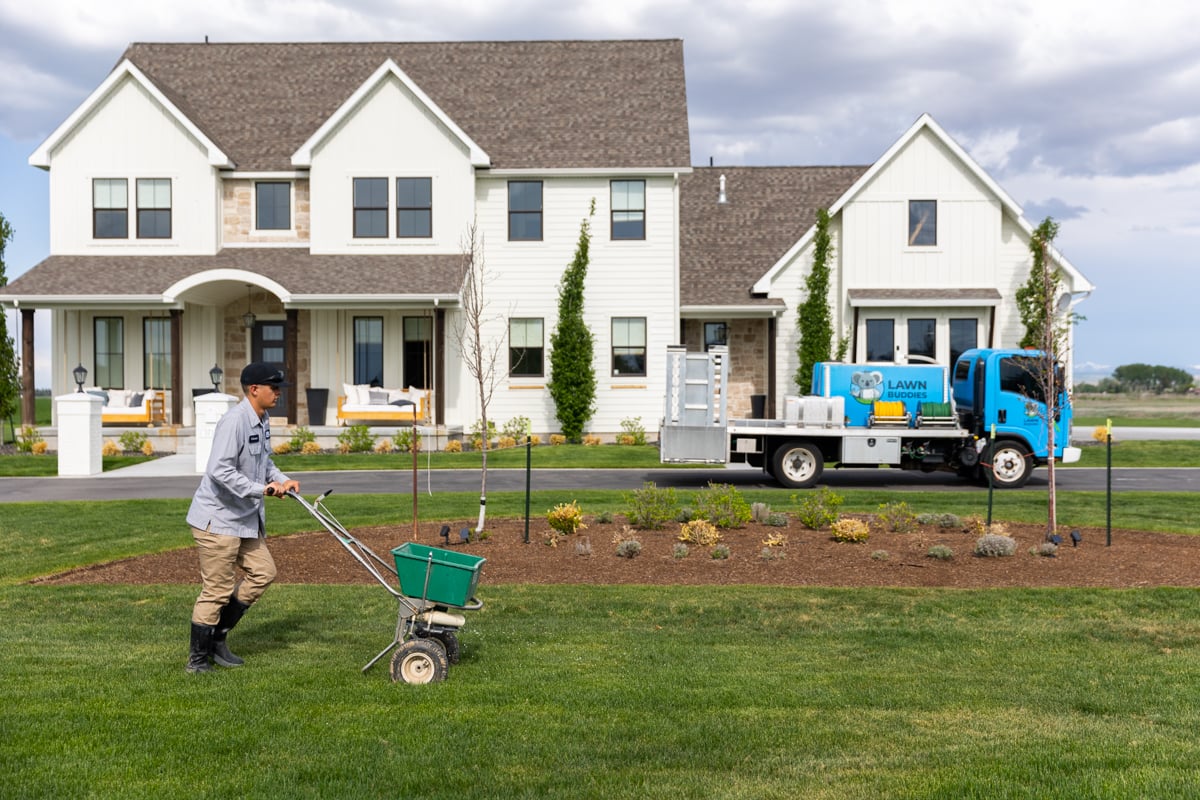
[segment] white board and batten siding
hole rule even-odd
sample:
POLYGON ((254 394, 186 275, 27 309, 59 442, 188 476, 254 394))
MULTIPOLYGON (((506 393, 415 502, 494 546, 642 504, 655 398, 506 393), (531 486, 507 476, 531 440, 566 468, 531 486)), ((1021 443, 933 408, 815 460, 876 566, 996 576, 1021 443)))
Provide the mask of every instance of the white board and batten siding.
POLYGON ((79 125, 52 151, 53 167, 50 171, 50 252, 57 255, 208 255, 216 252, 220 192, 216 172, 208 162, 206 150, 143 86, 128 77, 115 86, 91 114, 86 125, 79 125), (127 181, 128 215, 128 238, 98 240, 93 238, 93 179, 122 179, 127 181), (171 237, 167 239, 141 239, 137 238, 137 179, 171 179, 171 237))
MULTIPOLYGON (((678 337, 676 234, 678 227, 674 179, 668 176, 646 176, 646 239, 634 241, 612 240, 610 221, 610 179, 640 176, 491 176, 481 173, 477 182, 476 203, 487 271, 496 279, 489 286, 487 337, 501 344, 497 367, 500 377, 488 413, 499 425, 516 416, 528 416, 535 432, 556 432, 559 428, 546 384, 549 379, 550 335, 557 321, 558 285, 574 257, 582 223, 594 198, 588 272, 585 284, 585 318, 594 335, 594 365, 597 381, 596 411, 586 429, 607 433, 619 432, 623 419, 640 417, 645 428, 653 431, 661 414, 665 381, 664 352, 678 337), (512 180, 541 180, 543 184, 543 237, 541 241, 508 241, 507 181, 512 180), (508 377, 508 320, 512 318, 542 318, 544 331, 545 373, 542 377, 508 377), (645 376, 612 375, 612 320, 616 317, 645 317, 647 372, 645 376)), ((469 375, 462 373, 459 412, 467 428, 479 417, 477 395, 469 375)))

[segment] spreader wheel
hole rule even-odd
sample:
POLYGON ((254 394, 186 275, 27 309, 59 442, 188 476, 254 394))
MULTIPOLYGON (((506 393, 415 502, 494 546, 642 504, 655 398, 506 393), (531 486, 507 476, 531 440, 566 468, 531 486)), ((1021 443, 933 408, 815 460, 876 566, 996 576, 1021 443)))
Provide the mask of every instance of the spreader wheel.
POLYGON ((400 644, 393 655, 390 670, 393 682, 404 682, 410 684, 425 684, 442 681, 447 677, 449 664, 446 651, 441 642, 435 639, 412 638, 400 644))
POLYGON ((421 638, 435 640, 441 643, 446 653, 448 664, 453 665, 459 663, 461 652, 460 644, 455 633, 451 631, 446 630, 435 632, 419 628, 415 631, 415 635, 421 638))

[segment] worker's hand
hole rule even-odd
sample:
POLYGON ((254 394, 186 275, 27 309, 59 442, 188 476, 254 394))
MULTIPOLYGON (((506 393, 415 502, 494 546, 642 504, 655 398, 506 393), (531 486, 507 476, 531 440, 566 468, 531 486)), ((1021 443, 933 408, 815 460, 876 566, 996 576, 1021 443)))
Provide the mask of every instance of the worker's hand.
POLYGON ((265 496, 283 496, 285 492, 284 484, 273 481, 265 485, 265 496))
POLYGON ((296 480, 288 480, 283 483, 282 490, 283 494, 293 491, 299 495, 300 489, 300 483, 296 480))

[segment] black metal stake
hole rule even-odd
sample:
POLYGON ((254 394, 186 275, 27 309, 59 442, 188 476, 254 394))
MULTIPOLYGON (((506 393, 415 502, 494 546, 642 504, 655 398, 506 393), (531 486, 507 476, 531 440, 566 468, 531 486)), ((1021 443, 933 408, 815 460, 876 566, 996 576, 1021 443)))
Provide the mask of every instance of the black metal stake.
POLYGON ((988 505, 986 526, 989 531, 991 526, 993 517, 994 473, 995 426, 993 423, 990 433, 987 473, 988 477, 988 505))
POLYGON ((526 448, 526 480, 525 503, 525 514, 524 543, 529 543, 529 529, 530 515, 531 493, 531 449, 532 445, 531 436, 527 433, 526 448))

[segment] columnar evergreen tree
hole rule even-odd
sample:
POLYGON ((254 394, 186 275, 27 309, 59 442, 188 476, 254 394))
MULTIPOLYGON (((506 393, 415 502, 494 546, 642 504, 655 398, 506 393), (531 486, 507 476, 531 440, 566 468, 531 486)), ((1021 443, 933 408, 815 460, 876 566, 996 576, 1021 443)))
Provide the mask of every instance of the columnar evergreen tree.
POLYGON ((550 338, 550 374, 548 386, 563 434, 569 441, 580 441, 585 426, 594 412, 596 392, 596 378, 593 360, 594 354, 594 336, 584 320, 584 287, 589 263, 590 221, 595 209, 594 197, 590 205, 588 217, 581 222, 579 239, 573 260, 564 273, 559 288, 558 319, 550 338))
POLYGON ((811 270, 805 280, 805 297, 798 308, 797 325, 799 337, 797 348, 799 364, 793 380, 802 395, 811 392, 812 371, 815 364, 830 359, 833 336, 832 315, 829 303, 829 293, 831 274, 830 261, 833 251, 829 229, 829 215, 827 210, 822 208, 817 211, 816 227, 813 242, 813 262, 811 270))
MULTIPOLYGON (((3 420, 7 420, 12 429, 14 416, 18 409, 19 393, 18 363, 13 341, 7 330, 7 315, 0 311, 0 432, 3 428, 3 420)), ((0 212, 0 288, 7 284, 6 270, 4 258, 7 243, 13 237, 14 231, 5 217, 0 212)), ((0 443, 5 442, 5 437, 0 435, 0 443)))

